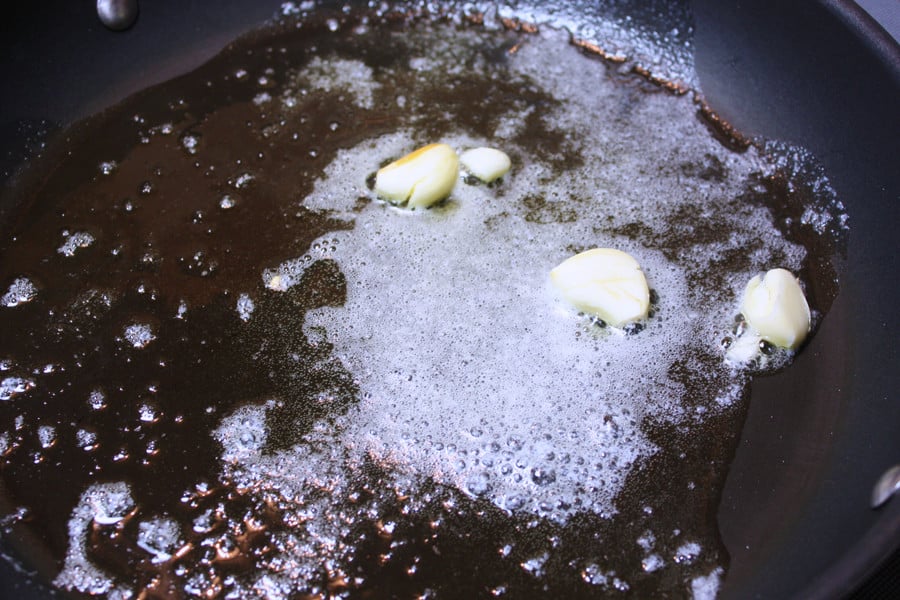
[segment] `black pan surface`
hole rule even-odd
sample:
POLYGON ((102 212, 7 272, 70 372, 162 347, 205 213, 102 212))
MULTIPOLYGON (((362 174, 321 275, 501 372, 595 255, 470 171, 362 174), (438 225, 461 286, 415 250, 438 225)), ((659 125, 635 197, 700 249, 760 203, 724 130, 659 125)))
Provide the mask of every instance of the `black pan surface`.
MULTIPOLYGON (((716 112, 743 132, 801 144, 818 156, 852 219, 849 249, 841 290, 817 335, 789 370, 754 382, 750 410, 718 512, 721 531, 732 560, 721 594, 733 598, 840 597, 857 588, 900 543, 900 505, 896 499, 876 511, 869 508, 869 494, 880 473, 900 460, 900 405, 894 318, 900 297, 895 229, 900 220, 900 121, 900 48, 851 3, 754 1, 734 4, 700 0, 693 3, 696 62, 703 93, 716 112)), ((279 3, 226 1, 215 3, 146 2, 137 25, 128 33, 109 33, 96 19, 91 2, 17 4, 8 15, 0 59, 8 84, 0 102, 0 144, 4 179, 44 136, 138 90, 196 67, 237 35, 270 17, 279 3)), ((0 560, 0 588, 24 598, 52 595, 40 575, 31 577, 28 570, 0 560)))

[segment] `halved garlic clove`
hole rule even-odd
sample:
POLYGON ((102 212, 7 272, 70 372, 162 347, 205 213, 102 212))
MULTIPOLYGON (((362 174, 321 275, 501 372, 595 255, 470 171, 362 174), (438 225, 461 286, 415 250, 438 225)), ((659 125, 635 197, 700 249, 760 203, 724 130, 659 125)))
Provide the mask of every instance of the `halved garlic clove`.
POLYGON ((465 151, 460 156, 459 160, 470 173, 486 183, 490 183, 507 173, 510 169, 511 163, 509 156, 503 152, 494 148, 484 147, 480 147, 465 151))
POLYGON ((564 299, 583 312, 595 315, 613 327, 620 327, 646 317, 649 309, 649 290, 645 276, 636 260, 628 254, 619 250, 607 248, 597 248, 580 253, 568 259, 551 271, 551 280, 564 299))
POLYGON ((804 340, 810 329, 810 312, 807 301, 798 281, 790 271, 780 268, 770 270, 762 276, 756 275, 746 286, 742 303, 741 311, 750 326, 759 334, 762 339, 776 346, 791 349, 797 348, 804 340))
POLYGON ((393 162, 379 170, 376 175, 375 192, 392 203, 400 205, 406 204, 410 208, 428 207, 448 196, 454 187, 458 177, 458 158, 455 151, 446 144, 439 143, 425 146, 393 162))

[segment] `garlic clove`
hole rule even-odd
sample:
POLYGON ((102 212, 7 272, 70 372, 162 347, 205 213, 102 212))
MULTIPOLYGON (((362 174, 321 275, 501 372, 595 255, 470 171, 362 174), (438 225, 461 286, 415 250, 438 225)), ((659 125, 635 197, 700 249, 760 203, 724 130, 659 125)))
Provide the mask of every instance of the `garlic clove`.
POLYGON ((458 177, 458 158, 455 151, 447 144, 429 144, 393 162, 379 170, 376 175, 375 192, 387 200, 398 205, 406 204, 409 208, 426 208, 447 197, 453 189, 458 177))
POLYGON ((628 254, 619 250, 607 248, 597 248, 580 253, 568 259, 550 272, 551 281, 564 299, 583 312, 595 315, 613 327, 620 327, 646 317, 649 309, 649 289, 645 276, 636 260, 628 254))
POLYGON ((809 333, 811 320, 809 306, 799 283, 790 271, 779 268, 770 270, 763 275, 752 278, 745 288, 741 311, 750 326, 757 331, 761 338, 776 346, 791 349, 797 348, 809 333))
POLYGON ((490 183, 506 174, 510 170, 511 162, 509 156, 505 153, 497 149, 486 147, 480 147, 465 151, 461 154, 459 159, 463 166, 474 176, 486 183, 490 183))

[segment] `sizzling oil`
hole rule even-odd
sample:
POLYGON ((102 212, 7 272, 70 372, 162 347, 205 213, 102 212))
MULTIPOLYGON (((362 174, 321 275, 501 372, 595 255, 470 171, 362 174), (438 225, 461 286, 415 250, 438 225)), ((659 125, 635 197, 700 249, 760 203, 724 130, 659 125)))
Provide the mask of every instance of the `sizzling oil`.
POLYGON ((843 225, 827 188, 797 167, 805 160, 780 148, 777 161, 756 148, 737 154, 718 144, 698 119, 690 98, 672 96, 576 51, 558 31, 534 35, 428 23, 376 25, 351 19, 262 34, 234 46, 195 73, 141 94, 70 133, 72 153, 45 176, 0 243, 0 281, 4 286, 0 445, 9 495, 64 568, 56 583, 67 590, 123 596, 140 588, 160 596, 292 595, 577 597, 616 593, 712 594, 728 563, 714 524, 718 497, 744 413, 749 370, 724 363, 722 340, 731 335, 738 294, 750 275, 776 265, 801 273, 820 316, 833 294, 831 233, 843 225), (618 245, 640 257, 656 295, 654 314, 640 331, 617 335, 561 308, 543 290, 545 273, 569 253, 594 245, 618 245), (496 144, 513 156, 513 172, 491 188, 461 180, 450 201, 435 210, 410 214, 383 205, 367 189, 366 180, 384 161, 436 139, 461 147, 496 144))

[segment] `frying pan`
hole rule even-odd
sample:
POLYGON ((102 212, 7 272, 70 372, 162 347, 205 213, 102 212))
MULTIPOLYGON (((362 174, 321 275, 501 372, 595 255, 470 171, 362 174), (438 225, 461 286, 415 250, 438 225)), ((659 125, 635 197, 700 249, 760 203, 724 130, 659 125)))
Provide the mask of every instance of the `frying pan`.
MULTIPOLYGON (((716 113, 744 133, 789 141, 810 149, 824 166, 851 219, 850 243, 840 292, 815 337, 789 370, 754 381, 749 412, 721 499, 718 523, 732 562, 720 592, 728 598, 841 597, 856 589, 900 544, 900 498, 874 511, 868 504, 873 484, 886 469, 900 461, 900 374, 897 357, 895 317, 900 301, 896 228, 900 220, 900 121, 900 48, 851 2, 772 1, 726 2, 698 0, 690 5, 695 25, 693 43, 701 90, 716 113)), ((110 33, 98 22, 90 2, 17 3, 8 9, 0 59, 6 83, 0 114, 0 171, 8 184, 15 169, 52 132, 146 87, 197 67, 231 39, 274 14, 279 2, 178 2, 145 2, 138 24, 126 33, 110 33)), ((53 595, 43 576, 32 576, 21 563, 0 561, 0 588, 25 599, 53 595)), ((11 200, 0 206, 0 220, 13 208, 11 200)))

